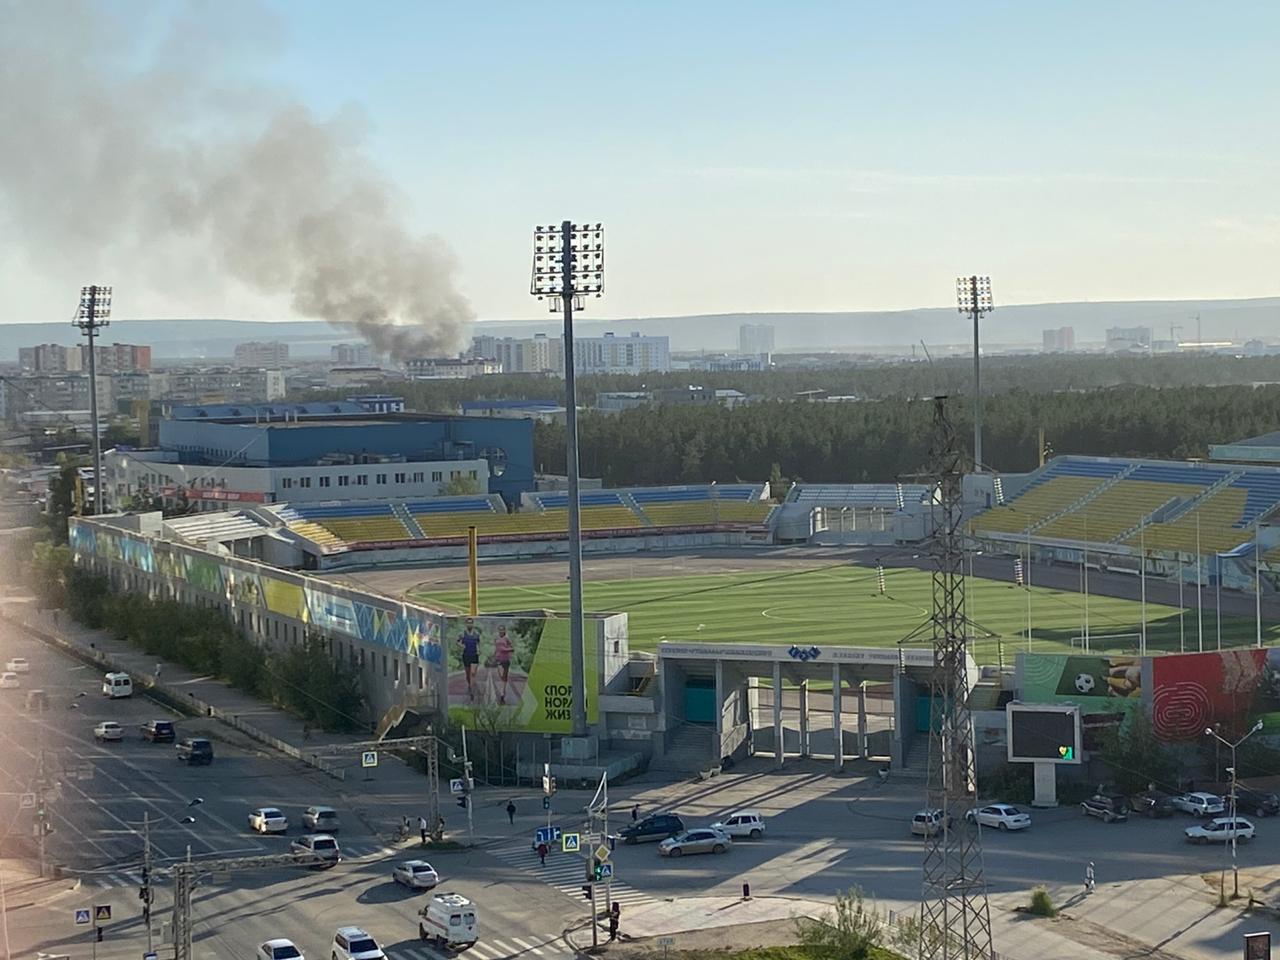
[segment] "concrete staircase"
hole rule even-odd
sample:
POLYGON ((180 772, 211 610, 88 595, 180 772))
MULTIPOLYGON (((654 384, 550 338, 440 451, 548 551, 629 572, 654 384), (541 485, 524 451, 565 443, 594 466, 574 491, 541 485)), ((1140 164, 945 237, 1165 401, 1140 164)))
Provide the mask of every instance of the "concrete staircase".
POLYGON ((427 539, 427 535, 403 503, 397 502, 392 502, 391 507, 393 515, 402 522, 413 538, 417 539, 427 539))
POLYGON ((650 769, 688 775, 704 771, 720 763, 715 750, 715 726, 685 723, 672 733, 663 756, 655 758, 650 765, 650 769))

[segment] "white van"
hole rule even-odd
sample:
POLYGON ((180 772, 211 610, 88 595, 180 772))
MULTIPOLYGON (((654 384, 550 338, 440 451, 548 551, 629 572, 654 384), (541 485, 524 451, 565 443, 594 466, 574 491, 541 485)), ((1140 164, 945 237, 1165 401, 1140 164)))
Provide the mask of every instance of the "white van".
POLYGON ((103 695, 112 699, 132 697, 133 687, 130 676, 125 673, 109 673, 104 676, 102 687, 103 695))
POLYGON ((422 940, 433 942, 436 947, 457 950, 464 950, 474 945, 478 940, 475 904, 467 898, 454 893, 435 894, 427 905, 420 910, 419 933, 422 940))

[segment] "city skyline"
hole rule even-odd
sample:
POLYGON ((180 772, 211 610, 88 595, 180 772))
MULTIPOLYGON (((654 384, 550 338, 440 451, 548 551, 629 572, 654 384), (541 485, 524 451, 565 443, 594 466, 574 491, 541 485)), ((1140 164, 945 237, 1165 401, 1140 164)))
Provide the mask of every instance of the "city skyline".
MULTIPOLYGON (((278 109, 304 108, 324 130, 338 129, 373 176, 389 182, 410 235, 439 235, 451 251, 457 288, 479 319, 540 320, 543 308, 527 295, 531 225, 568 216, 605 222, 609 263, 604 300, 589 303, 590 319, 738 312, 877 310, 948 306, 955 275, 977 269, 992 276, 997 304, 1267 296, 1276 293, 1268 271, 1280 233, 1275 131, 1261 122, 1279 86, 1270 51, 1280 13, 1263 3, 1234 8, 1229 20, 1197 5, 939 8, 923 13, 829 4, 704 6, 494 5, 485 12, 385 4, 374 19, 354 8, 276 3, 210 8, 123 4, 91 14, 110 54, 97 64, 108 92, 153 83, 184 52, 183 65, 211 62, 192 83, 190 110, 159 145, 176 156, 199 147, 229 117, 257 132, 278 109), (566 21, 591 32, 583 56, 563 62, 548 54, 566 21), (567 139, 556 132, 554 90, 582 90, 567 139)), ((99 225, 71 246, 15 198, 25 174, 12 161, 0 168, 1 198, 15 227, 0 248, 0 277, 10 295, 0 322, 69 319, 79 283, 114 283, 117 316, 307 318, 285 290, 259 291, 207 252, 201 232, 167 236, 164 223, 132 224, 121 239, 99 225)), ((5 85, 42 81, 77 37, 60 37, 53 18, 24 9, 30 31, 10 31, 5 85), (9 48, 33 33, 37 55, 9 48)), ((62 82, 63 106, 93 92, 62 82)), ((101 170, 92 164, 67 170, 91 183, 101 170)), ((87 130, 93 145, 110 144, 110 131, 87 130)))

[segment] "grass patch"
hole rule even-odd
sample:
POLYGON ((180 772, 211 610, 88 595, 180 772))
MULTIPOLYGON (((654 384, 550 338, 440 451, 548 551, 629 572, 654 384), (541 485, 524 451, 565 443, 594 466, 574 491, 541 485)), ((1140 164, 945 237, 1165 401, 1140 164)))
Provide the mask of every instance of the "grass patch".
MULTIPOLYGON (((886 571, 887 593, 877 593, 874 568, 843 564, 815 569, 594 581, 584 584, 584 602, 589 611, 628 612, 631 649, 652 651, 661 640, 689 642, 833 644, 894 647, 926 621, 931 606, 931 575, 924 570, 900 569, 886 571)), ((968 581, 968 617, 982 629, 970 647, 979 664, 1012 663, 1016 653, 1027 649, 1027 590, 1004 582, 975 578, 968 581)), ((1032 649, 1039 652, 1070 652, 1084 624, 1084 598, 1078 593, 1034 587, 1030 591, 1032 618, 1032 649)), ((1135 601, 1091 595, 1087 605, 1094 652, 1136 651, 1141 624, 1141 604, 1135 601)), ((537 609, 568 610, 568 583, 484 587, 482 570, 479 602, 483 612, 537 609)), ((1196 616, 1189 612, 1181 626, 1178 608, 1147 603, 1147 636, 1150 650, 1178 651, 1184 632, 1188 648, 1195 647, 1196 616)), ((1223 617, 1223 646, 1252 645, 1255 622, 1248 618, 1223 617)), ((464 590, 414 591, 413 599, 463 612, 469 600, 464 590)), ((1280 640, 1280 624, 1264 625, 1265 638, 1280 640)))
MULTIPOLYGON (((728 949, 716 950, 705 949, 681 951, 673 950, 666 954, 659 948, 643 955, 656 960, 665 956, 670 960, 840 960, 829 952, 816 947, 799 945, 759 947, 738 951, 728 949)), ((903 960, 902 955, 883 947, 871 947, 864 960, 903 960)))
POLYGON ((1058 909, 1054 904, 1050 895, 1044 886, 1039 886, 1033 889, 1028 910, 1033 915, 1045 917, 1053 917, 1057 915, 1058 909))

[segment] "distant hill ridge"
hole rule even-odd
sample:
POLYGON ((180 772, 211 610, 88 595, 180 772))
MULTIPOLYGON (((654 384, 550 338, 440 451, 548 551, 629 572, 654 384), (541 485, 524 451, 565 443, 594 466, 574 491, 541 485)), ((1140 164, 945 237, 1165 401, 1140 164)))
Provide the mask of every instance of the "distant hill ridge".
MULTIPOLYGON (((953 308, 923 308, 897 311, 723 313, 685 316, 578 320, 575 329, 581 336, 598 336, 609 331, 623 337, 633 331, 670 338, 673 351, 724 351, 737 349, 739 326, 744 323, 765 323, 774 325, 777 350, 854 351, 895 346, 905 351, 922 339, 931 347, 966 343, 971 335, 967 321, 953 308)), ((1169 339, 1171 324, 1180 326, 1179 339, 1192 340, 1196 335, 1195 314, 1199 313, 1202 336, 1207 340, 1275 336, 1280 327, 1280 297, 1237 300, 1085 302, 1000 306, 983 321, 983 337, 988 344, 1040 346, 1042 329, 1073 326, 1077 342, 1101 341, 1108 326, 1152 326, 1156 339, 1169 339)), ((235 343, 253 340, 285 340, 295 357, 325 357, 331 344, 358 340, 358 335, 319 321, 269 321, 218 319, 157 319, 115 319, 106 332, 105 341, 150 344, 156 357, 219 360, 231 357, 235 343)), ((80 339, 70 323, 10 323, 0 326, 0 360, 16 361, 19 348, 47 342, 70 344, 80 339)), ((555 318, 535 320, 486 320, 473 325, 473 333, 507 336, 557 335, 561 327, 555 318)))

